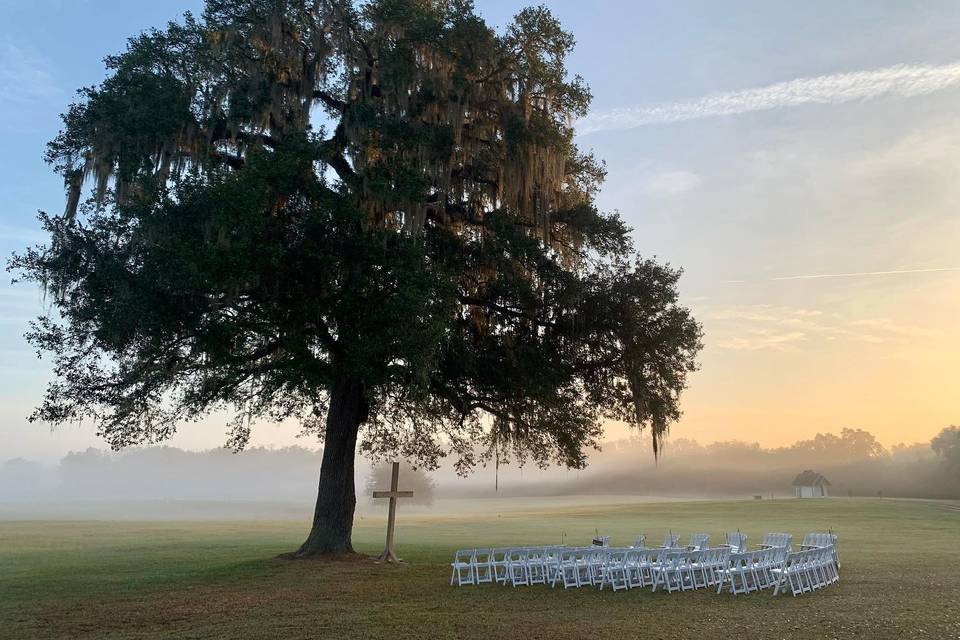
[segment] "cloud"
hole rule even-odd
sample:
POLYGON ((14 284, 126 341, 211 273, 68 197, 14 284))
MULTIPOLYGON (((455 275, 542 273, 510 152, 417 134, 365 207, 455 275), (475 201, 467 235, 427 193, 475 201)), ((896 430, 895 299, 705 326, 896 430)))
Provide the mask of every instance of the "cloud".
POLYGON ((820 310, 766 305, 750 305, 715 309, 707 315, 710 331, 716 338, 715 346, 727 350, 752 350, 771 349, 781 351, 797 350, 798 343, 807 342, 814 336, 823 333, 826 326, 821 318, 823 314, 820 310))
POLYGON ((733 350, 755 350, 766 349, 787 350, 797 343, 808 340, 806 333, 798 331, 779 332, 767 329, 752 329, 747 331, 746 335, 733 337, 717 342, 717 346, 722 349, 733 350))
POLYGON ((870 318, 866 319, 854 320, 848 323, 853 329, 860 328, 869 329, 882 334, 887 334, 893 337, 901 337, 905 338, 920 337, 938 338, 942 337, 942 333, 938 331, 916 326, 908 326, 899 324, 889 318, 870 318))
POLYGON ((698 174, 687 171, 660 171, 647 176, 641 183, 641 191, 647 195, 660 196, 673 196, 682 194, 696 188, 702 181, 698 174))
POLYGON ((36 102, 59 96, 62 92, 53 75, 49 62, 38 54, 10 43, 0 44, 0 107, 11 108, 9 107, 21 108, 36 102))
POLYGON ((692 100, 668 102, 636 107, 614 109, 592 113, 578 122, 578 133, 587 134, 602 131, 630 129, 642 126, 784 108, 809 104, 838 104, 887 96, 910 97, 924 95, 952 87, 960 86, 960 62, 942 65, 899 65, 873 70, 851 72, 796 79, 755 88, 716 93, 692 100))
POLYGON ((935 338, 942 337, 940 333, 929 328, 900 324, 888 318, 867 318, 849 319, 837 313, 826 313, 820 310, 768 305, 749 305, 716 309, 707 314, 708 333, 715 336, 714 345, 723 350, 758 350, 797 351, 801 343, 807 345, 818 340, 882 344, 895 342, 904 343, 920 338, 935 338))
POLYGON ((659 163, 645 158, 630 167, 612 172, 609 176, 604 191, 604 200, 614 203, 633 202, 638 199, 665 200, 682 196, 699 188, 703 181, 699 174, 673 165, 659 163))
POLYGON ((0 42, 0 132, 20 134, 46 131, 58 112, 66 95, 56 80, 51 62, 35 49, 22 47, 9 42, 0 42))

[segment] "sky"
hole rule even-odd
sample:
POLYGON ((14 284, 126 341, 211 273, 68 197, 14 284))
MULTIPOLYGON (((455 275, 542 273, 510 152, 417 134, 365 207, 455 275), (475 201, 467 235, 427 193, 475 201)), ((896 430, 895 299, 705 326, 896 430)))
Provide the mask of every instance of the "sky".
MULTIPOLYGON (((930 440, 943 426, 960 423, 960 44, 960 4, 952 0, 759 2, 567 0, 548 4, 579 42, 569 67, 591 84, 594 110, 579 126, 578 144, 606 160, 610 175, 599 200, 602 208, 619 211, 631 226, 639 251, 684 268, 681 297, 704 325, 706 346, 683 402, 685 413, 671 434, 704 442, 738 439, 774 446, 849 427, 868 429, 884 444, 930 440)), ((41 240, 35 212, 63 210, 62 182, 42 161, 43 146, 59 129, 59 116, 77 88, 103 79, 102 57, 122 50, 126 37, 200 7, 201 1, 133 2, 109 0, 0 0, 0 249, 3 255, 41 240)), ((49 378, 49 362, 40 361, 21 337, 28 321, 43 311, 43 298, 34 287, 10 284, 8 275, 0 284, 0 458, 57 459, 68 451, 101 445, 89 423, 52 429, 26 420, 49 378)), ((171 443, 188 449, 223 445, 225 424, 219 419, 184 426, 171 443)), ((256 445, 313 444, 294 439, 294 425, 260 425, 251 442, 256 445)), ((478 9, 493 25, 503 25, 521 4, 478 0, 478 9)), ((607 436, 624 437, 626 427, 612 424, 607 436)))

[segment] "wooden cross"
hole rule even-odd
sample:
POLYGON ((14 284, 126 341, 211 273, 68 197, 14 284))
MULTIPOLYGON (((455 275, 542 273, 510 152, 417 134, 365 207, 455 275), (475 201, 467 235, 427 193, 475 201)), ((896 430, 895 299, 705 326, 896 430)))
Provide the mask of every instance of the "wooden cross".
POLYGON ((414 495, 413 491, 398 491, 399 466, 399 462, 392 462, 392 469, 391 486, 390 491, 373 491, 372 498, 390 498, 389 506, 386 539, 386 545, 384 551, 378 556, 377 561, 384 562, 400 562, 400 560, 395 554, 393 548, 393 542, 397 502, 397 498, 410 498, 414 495))

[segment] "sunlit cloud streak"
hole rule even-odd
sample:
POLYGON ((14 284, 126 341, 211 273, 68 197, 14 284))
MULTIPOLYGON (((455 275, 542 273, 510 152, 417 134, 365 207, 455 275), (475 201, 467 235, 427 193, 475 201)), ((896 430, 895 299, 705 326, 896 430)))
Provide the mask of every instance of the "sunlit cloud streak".
POLYGON ((809 104, 836 104, 873 99, 885 96, 911 97, 924 95, 960 85, 960 62, 941 65, 898 65, 872 70, 841 73, 794 79, 761 87, 710 94, 696 99, 598 111, 590 114, 577 123, 577 132, 582 135, 596 132, 629 129, 644 126, 799 106, 809 104))
POLYGON ((838 278, 863 277, 891 275, 946 272, 960 272, 960 267, 945 267, 941 268, 910 269, 881 271, 857 272, 842 273, 799 275, 776 277, 768 279, 772 281, 808 280, 815 279, 838 278))
MULTIPOLYGON (((937 268, 906 269, 881 271, 852 272, 838 273, 805 274, 797 275, 773 277, 758 281, 760 282, 769 282, 803 280, 868 277, 879 276, 932 273, 955 272, 960 272, 960 267, 943 267, 937 268)), ((724 283, 729 284, 742 284, 756 282, 751 280, 736 279, 734 280, 725 280, 724 283)))
POLYGON ((763 350, 794 351, 833 341, 842 341, 848 344, 861 343, 876 345, 893 343, 914 344, 923 339, 943 339, 942 332, 933 327, 901 324, 891 318, 875 317, 849 319, 836 311, 765 305, 746 305, 711 309, 704 315, 713 339, 712 346, 722 350, 753 351, 763 350))

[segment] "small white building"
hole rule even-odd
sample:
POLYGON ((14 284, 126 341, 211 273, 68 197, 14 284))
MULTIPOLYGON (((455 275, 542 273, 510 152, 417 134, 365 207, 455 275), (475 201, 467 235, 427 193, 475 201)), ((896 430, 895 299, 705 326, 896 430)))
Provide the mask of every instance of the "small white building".
POLYGON ((828 488, 831 484, 823 475, 810 470, 805 470, 797 476, 793 483, 796 497, 803 498, 828 497, 828 488))

